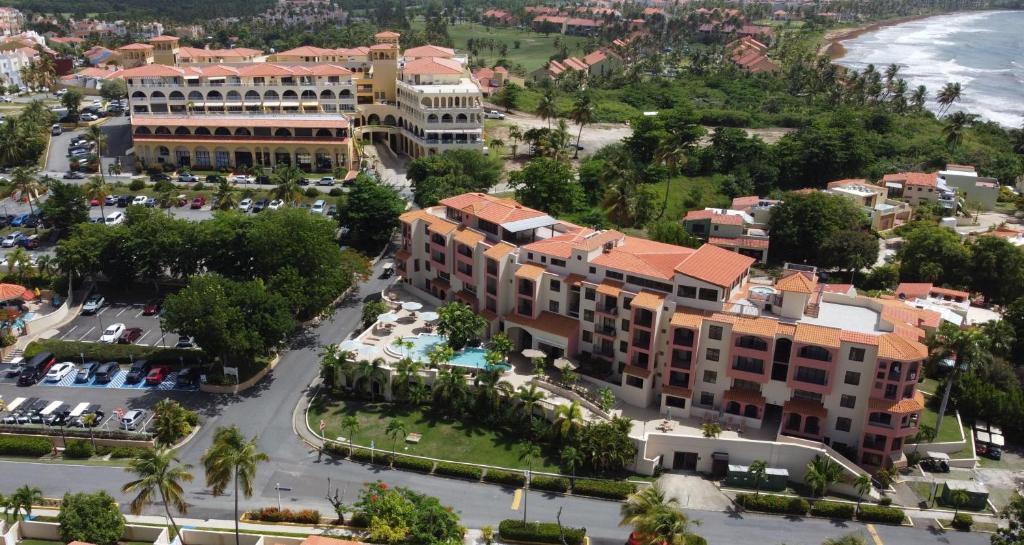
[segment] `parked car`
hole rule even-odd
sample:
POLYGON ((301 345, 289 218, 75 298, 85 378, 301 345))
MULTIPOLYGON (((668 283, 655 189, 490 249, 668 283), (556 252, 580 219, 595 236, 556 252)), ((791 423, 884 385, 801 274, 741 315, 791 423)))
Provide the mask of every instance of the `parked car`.
POLYGON ((177 348, 195 348, 195 343, 194 338, 191 336, 183 335, 179 335, 178 340, 175 346, 177 348))
POLYGON ((98 120, 99 118, 98 116, 92 113, 86 112, 87 113, 82 113, 80 116, 80 120, 88 122, 90 122, 98 120))
POLYGON ((251 198, 245 198, 240 201, 238 206, 238 210, 244 213, 248 212, 252 209, 253 201, 251 198))
POLYGON ((116 205, 120 197, 116 195, 109 195, 111 196, 107 196, 104 200, 104 205, 107 206, 111 206, 116 205))
POLYGON ((245 175, 235 175, 234 180, 235 184, 250 184, 253 180, 249 176, 245 175))
POLYGON ((134 409, 126 412, 121 419, 121 426, 127 430, 135 430, 141 426, 145 417, 146 413, 144 410, 138 409, 134 409))
POLYGON ((27 249, 37 249, 39 245, 39 235, 31 235, 26 237, 22 237, 16 244, 21 246, 27 249))
POLYGON ((104 222, 105 224, 110 226, 119 225, 123 223, 125 218, 123 212, 113 212, 107 215, 104 222))
POLYGON ((105 303, 105 297, 99 294, 94 294, 87 299, 82 308, 81 314, 86 315, 94 314, 100 310, 105 303))
POLYGON ((69 171, 64 173, 62 177, 64 179, 68 179, 72 180, 79 179, 84 179, 85 175, 79 172, 75 171, 69 171))
POLYGON ((76 383, 83 383, 87 382, 94 377, 101 364, 97 361, 88 361, 80 366, 77 372, 75 380, 76 383))
POLYGON ((505 119, 505 114, 496 110, 489 110, 485 116, 488 119, 505 119))
POLYGON ((312 208, 310 209, 311 213, 318 214, 323 214, 325 210, 326 205, 326 201, 322 199, 317 199, 313 204, 312 208))
POLYGON ((168 368, 163 366, 158 366, 151 368, 146 377, 146 384, 151 385, 158 385, 166 379, 169 373, 168 368))
POLYGON ((154 173, 149 176, 150 182, 170 181, 170 176, 165 173, 154 173))
POLYGON ((101 335, 99 339, 99 343, 113 344, 117 342, 126 329, 125 323, 114 323, 107 327, 105 331, 101 335))
POLYGON ((269 200, 265 199, 261 199, 253 202, 252 212, 257 213, 262 211, 269 205, 269 200))
POLYGON ((321 186, 335 186, 335 178, 331 176, 326 176, 328 177, 323 177, 316 182, 316 185, 321 186))
POLYGON ((205 182, 207 183, 218 184, 226 180, 226 178, 220 175, 210 174, 205 177, 205 182))
POLYGON ((157 199, 154 197, 147 197, 145 203, 145 207, 150 208, 155 208, 157 204, 157 199))
POLYGON ((47 374, 56 361, 55 355, 50 352, 42 352, 32 358, 22 366, 20 372, 18 380, 19 385, 25 386, 34 384, 47 374))
POLYGON ((61 363, 54 364, 47 373, 45 377, 46 381, 52 381, 56 382, 60 381, 70 374, 75 372, 76 368, 75 364, 71 362, 59 362, 61 363))
POLYGON ((298 180, 298 185, 303 186, 308 186, 310 182, 307 178, 303 177, 298 180))
POLYGON ((929 457, 925 457, 919 463, 920 467, 926 471, 938 473, 945 473, 950 471, 950 467, 946 460, 929 457))
POLYGON ((146 303, 143 309, 143 316, 150 316, 158 314, 160 312, 162 305, 162 301, 159 299, 153 299, 146 303))
POLYGON ((144 359, 140 359, 133 362, 126 376, 125 381, 126 384, 134 384, 143 380, 149 372, 151 367, 148 361, 144 359))
POLYGON ((176 386, 193 386, 198 384, 200 375, 198 367, 186 367, 177 373, 175 380, 176 386))
POLYGON ((267 207, 268 210, 275 210, 280 209, 283 205, 284 204, 282 200, 278 199, 271 200, 267 207))
POLYGON ((139 340, 143 334, 142 328, 134 327, 126 328, 117 341, 120 344, 133 344, 139 340))
POLYGON ((59 136, 63 133, 63 129, 61 125, 59 124, 54 124, 51 128, 51 135, 55 136, 59 136))
POLYGON ((335 205, 331 205, 327 208, 326 215, 329 217, 335 217, 337 213, 337 206, 335 205))
POLYGON ((197 196, 192 199, 190 207, 192 209, 200 209, 204 207, 206 203, 206 198, 203 196, 197 196))
POLYGON ((20 232, 15 232, 7 235, 0 244, 3 248, 12 248, 16 246, 19 242, 25 235, 20 232))
POLYGON ((116 205, 120 208, 125 208, 131 205, 134 198, 134 196, 130 195, 123 195, 118 197, 116 205))
POLYGON ((256 184, 260 184, 267 185, 272 183, 270 176, 264 175, 259 175, 255 177, 255 182, 256 184))
POLYGON ((144 206, 147 200, 147 196, 143 195, 136 195, 132 200, 131 205, 137 205, 144 206))
POLYGON ((111 382, 117 375, 120 371, 120 365, 116 362, 105 362, 97 370, 94 376, 95 383, 100 384, 105 384, 111 382))
POLYGON ((194 175, 190 173, 183 173, 178 176, 178 182, 187 183, 195 183, 200 181, 199 177, 194 175))
POLYGON ((29 218, 30 214, 24 213, 26 214, 18 214, 11 220, 10 225, 12 227, 19 227, 23 226, 24 222, 29 218))

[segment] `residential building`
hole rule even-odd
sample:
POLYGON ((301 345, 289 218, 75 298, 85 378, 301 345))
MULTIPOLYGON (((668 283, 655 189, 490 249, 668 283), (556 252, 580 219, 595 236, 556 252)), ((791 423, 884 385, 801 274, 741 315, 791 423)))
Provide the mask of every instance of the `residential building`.
POLYGON ((519 349, 536 348, 553 357, 566 356, 587 362, 585 380, 612 388, 621 403, 642 407, 652 406, 679 418, 722 418, 725 423, 830 445, 856 463, 874 467, 906 464, 902 444, 917 431, 924 400, 915 387, 928 350, 920 341, 938 325, 935 313, 910 307, 900 301, 867 298, 819 285, 814 267, 788 267, 774 284, 751 281, 750 269, 755 259, 707 244, 696 250, 633 237, 613 230, 595 230, 567 223, 509 200, 471 192, 444 200, 437 206, 402 214, 402 245, 395 265, 407 287, 428 298, 463 301, 488 321, 488 335, 504 331, 519 349))
POLYGON ((683 225, 687 232, 703 239, 710 244, 751 257, 761 263, 767 262, 770 238, 767 231, 766 225, 757 223, 755 219, 744 211, 728 209, 704 208, 706 209, 689 211, 683 219, 683 225))
POLYGON ((569 57, 561 61, 551 59, 545 65, 529 74, 529 78, 535 83, 545 80, 556 80, 564 74, 571 72, 576 72, 588 76, 610 76, 623 70, 624 64, 623 58, 610 49, 603 48, 590 53, 582 59, 575 57, 569 57))
POLYGON ((508 70, 502 66, 497 66, 493 69, 483 67, 473 71, 473 76, 479 85, 483 96, 486 97, 501 90, 508 80, 508 70))
POLYGON ((996 178, 980 177, 973 166, 949 164, 945 170, 938 172, 938 184, 944 184, 955 189, 962 201, 960 205, 972 211, 978 208, 982 210, 991 210, 995 207, 999 194, 999 182, 996 178))
POLYGON ((954 215, 959 208, 970 208, 979 207, 983 210, 993 210, 999 195, 998 179, 979 177, 973 166, 950 164, 945 170, 931 173, 907 172, 883 175, 882 181, 890 197, 901 198, 916 207, 923 203, 937 204, 946 210, 946 215, 954 215))
POLYGON ((886 188, 871 184, 863 179, 845 179, 831 182, 827 184, 827 192, 847 198, 862 208, 868 216, 871 228, 877 230, 887 230, 910 221, 912 217, 912 208, 906 203, 901 201, 888 199, 888 192, 886 188))
POLYGON ((269 23, 280 25, 319 25, 327 23, 344 24, 348 21, 348 13, 339 5, 329 0, 279 0, 277 4, 263 13, 262 18, 269 23))
POLYGON ((482 22, 485 24, 489 24, 503 26, 511 26, 517 24, 517 19, 514 14, 507 10, 492 8, 485 11, 482 16, 482 22))
POLYGON ((117 48, 118 59, 121 66, 127 68, 132 68, 152 64, 155 62, 154 49, 154 45, 139 43, 133 43, 117 48))
POLYGON ((730 209, 744 212, 753 218, 755 224, 766 226, 771 216, 771 213, 774 207, 783 201, 762 198, 757 196, 741 196, 733 199, 731 204, 730 209))
POLYGON ((26 22, 25 17, 20 11, 12 7, 0 6, 0 36, 7 35, 11 35, 19 33, 23 30, 26 22))
POLYGON ((729 53, 729 57, 736 66, 746 71, 753 73, 775 72, 782 68, 776 63, 768 58, 766 45, 749 36, 745 36, 724 46, 729 53))
POLYGON ((930 283, 911 283, 905 282, 898 285, 895 291, 897 299, 915 308, 929 310, 936 313, 944 320, 959 326, 965 323, 970 305, 970 294, 966 291, 937 287, 930 283))
POLYGON ((0 51, 0 84, 11 86, 11 85, 20 86, 24 85, 21 74, 22 69, 32 64, 34 59, 40 54, 36 51, 29 48, 20 48, 8 51, 0 51))

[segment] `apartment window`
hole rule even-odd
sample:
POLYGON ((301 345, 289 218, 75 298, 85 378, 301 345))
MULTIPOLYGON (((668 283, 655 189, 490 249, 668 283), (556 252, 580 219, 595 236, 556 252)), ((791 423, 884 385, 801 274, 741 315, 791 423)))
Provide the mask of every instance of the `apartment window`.
POLYGON ((855 408, 856 402, 856 398, 857 397, 845 394, 841 396, 840 402, 840 406, 844 408, 848 408, 852 409, 855 408))
POLYGON ((593 336, 592 332, 585 330, 582 333, 582 340, 585 342, 592 342, 593 338, 593 336))
POLYGON ((590 266, 589 269, 589 273, 592 274, 596 274, 597 270, 596 267, 592 266, 590 266))
POLYGON ((695 287, 682 285, 677 288, 677 295, 681 297, 693 299, 697 297, 697 288, 695 287))
POLYGON ((644 383, 643 379, 627 374, 625 378, 625 384, 632 387, 637 388, 643 388, 644 383))
POLYGON ((631 310, 631 304, 632 298, 626 296, 623 300, 623 307, 626 311, 631 310))
POLYGON ((700 401, 700 405, 710 407, 714 405, 714 394, 709 392, 701 392, 700 401))
POLYGON ((620 341, 619 344, 619 352, 624 353, 628 352, 628 343, 625 341, 620 341))
POLYGON ((550 289, 551 291, 556 293, 560 292, 560 289, 561 285, 560 281, 555 279, 551 279, 550 282, 550 289))
POLYGON ((698 299, 705 301, 718 301, 718 290, 705 288, 701 288, 698 295, 698 299))
POLYGON ((844 417, 837 417, 835 427, 837 431, 850 432, 852 422, 850 418, 844 417))
POLYGON ((414 262, 414 272, 419 272, 420 268, 420 263, 418 259, 415 259, 414 262))
POLYGON ((865 349, 856 347, 851 347, 849 353, 849 359, 852 361, 863 362, 865 357, 865 349))
POLYGON ((672 293, 672 285, 643 278, 632 275, 629 275, 625 278, 627 283, 650 289, 667 293, 672 293))
POLYGON ((685 409, 686 405, 686 399, 681 397, 667 395, 665 399, 665 404, 670 407, 685 409))
POLYGON ((553 301, 549 301, 549 311, 555 313, 559 313, 559 302, 557 301, 551 300, 553 301))
POLYGON ((555 266, 561 267, 565 267, 567 265, 566 261, 561 259, 551 258, 550 263, 555 266))
POLYGON ((531 252, 530 251, 527 255, 528 259, 529 260, 533 261, 534 259, 534 254, 531 252))
POLYGON ((593 322, 594 320, 594 311, 590 310, 584 310, 583 317, 585 322, 593 322))
POLYGON ((593 301, 596 300, 596 291, 592 288, 587 288, 584 293, 584 296, 585 300, 593 301))
POLYGON ((621 280, 625 277, 624 276, 623 274, 615 271, 607 270, 605 272, 605 277, 608 278, 617 280, 621 280))
POLYGON ((229 168, 230 164, 230 154, 226 151, 215 151, 215 158, 216 162, 215 166, 219 169, 224 168, 224 169, 229 168))
POLYGON ((827 382, 827 374, 824 370, 806 367, 798 367, 795 376, 795 380, 818 385, 825 385, 827 382))
POLYGON ((712 370, 705 370, 703 374, 703 382, 710 384, 715 384, 717 380, 717 372, 712 370))
POLYGON ((715 340, 721 340, 723 336, 723 330, 722 326, 712 325, 709 328, 709 338, 715 340))
POLYGON ((859 384, 861 373, 852 371, 846 371, 844 381, 845 384, 857 386, 859 384))
POLYGON ((705 358, 709 361, 713 361, 717 362, 720 358, 720 349, 711 348, 707 348, 705 358))
POLYGON ((630 321, 627 319, 622 319, 621 322, 621 330, 625 332, 629 332, 630 321))

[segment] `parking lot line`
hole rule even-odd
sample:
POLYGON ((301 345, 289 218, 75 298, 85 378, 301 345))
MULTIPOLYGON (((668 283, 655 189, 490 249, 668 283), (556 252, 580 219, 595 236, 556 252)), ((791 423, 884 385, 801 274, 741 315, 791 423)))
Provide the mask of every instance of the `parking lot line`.
POLYGON ((80 336, 78 340, 81 341, 85 339, 90 333, 96 329, 95 327, 91 327, 90 329, 80 336))
POLYGON ((101 315, 108 310, 109 306, 105 306, 95 313, 95 315, 101 315))
POLYGON ((126 306, 115 315, 116 316, 122 316, 120 315, 127 311, 130 310, 131 307, 126 306))
POLYGON ((137 319, 141 317, 144 311, 144 308, 137 313, 135 314, 134 318, 137 319))
POLYGON ((141 341, 147 337, 145 336, 148 336, 151 331, 152 330, 148 330, 137 340, 136 344, 142 344, 141 341))
POLYGON ((78 328, 77 324, 76 326, 74 326, 63 334, 60 338, 60 340, 65 340, 67 336, 71 334, 73 332, 78 328))

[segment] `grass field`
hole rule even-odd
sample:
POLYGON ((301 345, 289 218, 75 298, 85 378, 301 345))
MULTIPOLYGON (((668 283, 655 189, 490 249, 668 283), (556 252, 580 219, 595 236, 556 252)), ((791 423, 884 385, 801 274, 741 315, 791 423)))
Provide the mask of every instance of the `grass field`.
MULTIPOLYGON (((530 72, 542 66, 557 50, 554 44, 556 39, 567 47, 570 55, 581 56, 587 53, 585 38, 552 34, 548 35, 506 27, 489 27, 476 23, 460 23, 448 26, 448 31, 457 50, 466 52, 468 39, 486 39, 493 40, 496 46, 493 51, 487 48, 478 49, 479 58, 483 64, 490 66, 500 58, 500 45, 505 44, 508 48, 507 58, 510 62, 520 64, 525 72, 530 72), (520 47, 514 47, 517 41, 520 47)), ((424 24, 421 19, 410 23, 414 30, 421 30, 424 24)))
MULTIPOLYGON (((309 412, 309 423, 315 430, 321 418, 328 425, 324 435, 329 438, 344 437, 347 442, 347 433, 341 427, 342 418, 349 415, 357 416, 360 424, 359 429, 354 435, 353 442, 358 445, 369 446, 372 440, 376 448, 390 450, 394 441, 384 433, 389 421, 396 418, 403 421, 408 432, 422 433, 422 437, 418 444, 405 444, 399 439, 395 453, 417 455, 449 460, 514 468, 527 468, 526 462, 520 458, 525 442, 504 432, 483 424, 466 423, 414 408, 385 403, 368 403, 352 401, 338 401, 325 404, 321 397, 309 412)), ((547 458, 542 461, 533 461, 533 470, 558 472, 558 466, 554 459, 547 458)))
MULTIPOLYGON (((943 420, 942 429, 937 432, 934 442, 938 443, 959 441, 961 438, 960 433, 964 430, 957 431, 957 420, 955 414, 947 409, 947 413, 943 420)), ((921 424, 934 427, 937 420, 937 412, 926 406, 921 415, 920 422, 921 424)), ((967 429, 965 433, 971 433, 967 429)))

